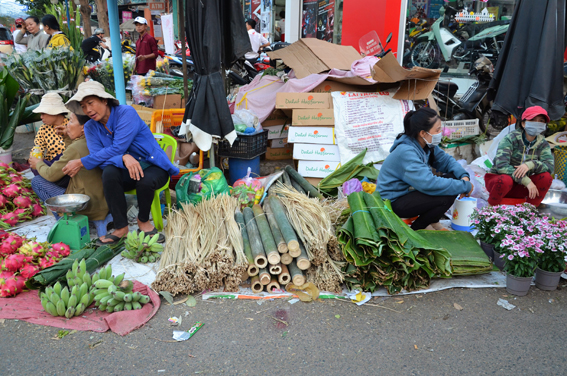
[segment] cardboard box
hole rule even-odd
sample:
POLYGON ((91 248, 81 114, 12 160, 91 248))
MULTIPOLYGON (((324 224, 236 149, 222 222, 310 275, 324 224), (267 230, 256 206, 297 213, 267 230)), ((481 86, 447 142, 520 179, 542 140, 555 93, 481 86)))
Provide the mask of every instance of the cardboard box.
POLYGON ((318 93, 329 93, 334 91, 345 92, 375 92, 379 91, 379 84, 369 85, 352 85, 344 83, 331 80, 326 80, 314 88, 311 92, 318 93))
POLYGON ((265 156, 266 160, 283 160, 292 159, 293 148, 288 146, 289 147, 281 148, 272 148, 268 147, 265 156))
POLYGON ((276 109, 261 123, 264 128, 272 126, 290 124, 291 120, 283 111, 276 109))
POLYGON ((318 144, 311 144, 295 143, 293 150, 293 158, 299 160, 311 160, 340 162, 340 156, 339 149, 337 145, 318 144))
POLYGON ((327 93, 296 93, 278 92, 276 95, 276 109, 326 109, 333 108, 332 99, 331 95, 327 93))
POLYGON ((335 126, 334 109, 298 109, 293 111, 292 116, 292 126, 335 126))
POLYGON ((271 59, 282 59, 286 65, 292 68, 297 78, 304 78, 311 74, 324 72, 334 68, 344 70, 350 70, 353 62, 362 58, 359 53, 353 46, 343 46, 327 42, 313 38, 303 38, 283 49, 267 53, 271 59))
POLYGON ((289 126, 287 125, 277 125, 268 127, 263 126, 263 130, 264 129, 269 131, 268 136, 268 140, 277 139, 282 139, 287 137, 288 135, 289 126))
POLYGON ((323 180, 323 178, 319 178, 305 177, 305 179, 315 187, 317 187, 319 183, 323 180))
POLYGON ((318 161, 298 160, 298 171, 300 175, 305 177, 324 178, 331 174, 340 167, 340 162, 318 161))
POLYGON ((275 148, 282 148, 287 147, 288 143, 287 142, 287 138, 282 138, 280 139, 273 139, 269 141, 270 143, 270 147, 275 148))
POLYGON ((319 126, 317 127, 293 127, 293 126, 289 128, 288 139, 288 143, 298 143, 321 144, 333 145, 337 143, 334 136, 334 127, 319 126))
POLYGON ((149 126, 151 125, 151 122, 154 110, 155 109, 151 108, 133 104, 132 106, 136 111, 142 120, 149 126))
POLYGON ((153 107, 155 110, 185 108, 185 100, 181 98, 181 94, 169 94, 167 95, 158 95, 154 97, 154 102, 153 107))

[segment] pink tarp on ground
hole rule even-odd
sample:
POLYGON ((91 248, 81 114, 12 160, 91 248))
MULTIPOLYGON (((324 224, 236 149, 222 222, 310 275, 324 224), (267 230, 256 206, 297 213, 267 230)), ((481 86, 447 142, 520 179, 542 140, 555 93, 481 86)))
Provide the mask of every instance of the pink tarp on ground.
POLYGON ((44 311, 37 290, 24 292, 12 298, 0 298, 0 319, 16 319, 36 324, 56 327, 64 329, 87 331, 104 332, 111 330, 115 333, 123 336, 147 323, 157 312, 161 303, 159 295, 144 284, 134 281, 134 290, 150 297, 152 303, 144 305, 142 309, 112 313, 102 312, 92 306, 86 310, 82 315, 68 319, 64 317, 54 317, 44 311))

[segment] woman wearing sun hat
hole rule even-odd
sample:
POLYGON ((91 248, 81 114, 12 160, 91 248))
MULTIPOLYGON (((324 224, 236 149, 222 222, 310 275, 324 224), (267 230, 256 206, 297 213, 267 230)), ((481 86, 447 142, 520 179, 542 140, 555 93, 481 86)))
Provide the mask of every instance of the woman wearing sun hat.
MULTIPOLYGON (((128 233, 127 205, 125 195, 126 191, 136 189, 139 211, 137 220, 139 229, 148 234, 156 234, 157 230, 149 220, 150 211, 155 191, 167 183, 169 176, 179 174, 179 169, 174 166, 165 152, 161 148, 148 127, 131 106, 122 105, 111 95, 105 91, 103 85, 95 81, 88 81, 79 85, 77 93, 67 102, 67 107, 74 113, 90 116, 90 120, 85 125, 85 135, 90 155, 71 161, 63 168, 63 172, 72 177, 83 167, 89 170, 99 167, 103 170, 102 176, 104 196, 114 220, 115 231, 99 239, 99 244, 112 244, 117 242, 128 233)), ((159 241, 165 241, 164 237, 160 235, 159 241)))
POLYGON ((501 204, 503 198, 526 198, 528 203, 539 206, 550 188, 553 179, 551 174, 554 170, 554 160, 550 146, 543 135, 550 120, 546 110, 539 106, 533 106, 526 109, 522 115, 521 122, 517 123, 517 128, 500 141, 492 169, 485 176, 486 187, 490 194, 488 201, 490 205, 496 206, 501 204))
MULTIPOLYGON (((69 111, 66 107, 61 97, 56 93, 47 92, 42 98, 40 104, 33 112, 41 114, 42 124, 34 140, 34 148, 37 152, 42 154, 42 158, 47 165, 49 165, 58 160, 71 140, 65 136, 65 128, 68 121, 67 115, 69 111)), ((57 183, 62 187, 66 187, 70 178, 66 177, 57 183)), ((36 170, 32 170, 36 176, 37 174, 36 170)))

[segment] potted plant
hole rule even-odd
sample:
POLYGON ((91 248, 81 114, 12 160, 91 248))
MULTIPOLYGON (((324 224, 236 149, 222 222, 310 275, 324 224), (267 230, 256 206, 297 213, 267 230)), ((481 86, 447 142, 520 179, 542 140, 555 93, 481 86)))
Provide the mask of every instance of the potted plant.
POLYGON ((27 124, 36 121, 40 118, 39 114, 31 113, 38 105, 25 108, 29 100, 29 96, 19 96, 15 104, 13 111, 10 111, 12 105, 16 99, 20 86, 16 80, 15 81, 5 68, 0 71, 0 161, 9 164, 12 160, 12 146, 16 127, 23 124, 27 124))
POLYGON ((543 252, 542 247, 544 243, 539 237, 538 233, 530 234, 525 232, 524 229, 518 226, 511 226, 507 229, 507 233, 501 243, 500 247, 503 253, 502 257, 506 259, 506 263, 504 269, 507 273, 506 280, 506 288, 509 293, 520 296, 526 295, 532 282, 536 267, 537 267, 538 255, 543 252))
POLYGON ((556 223, 551 223, 543 220, 536 226, 543 244, 542 251, 538 256, 538 264, 536 270, 535 284, 539 289, 551 291, 556 289, 560 280, 561 275, 565 269, 566 263, 567 246, 564 240, 564 235, 567 231, 567 221, 560 221, 556 223))

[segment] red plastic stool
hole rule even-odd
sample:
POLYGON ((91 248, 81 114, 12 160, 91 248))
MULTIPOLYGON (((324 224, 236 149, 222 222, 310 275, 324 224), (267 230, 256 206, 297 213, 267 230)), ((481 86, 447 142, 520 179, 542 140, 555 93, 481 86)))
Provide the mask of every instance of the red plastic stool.
POLYGON ((419 217, 417 215, 416 217, 410 218, 401 218, 403 222, 409 226, 411 226, 414 221, 419 217))
POLYGON ((518 198, 503 198, 500 204, 501 205, 509 205, 511 206, 516 205, 520 205, 526 203, 526 199, 518 198))

